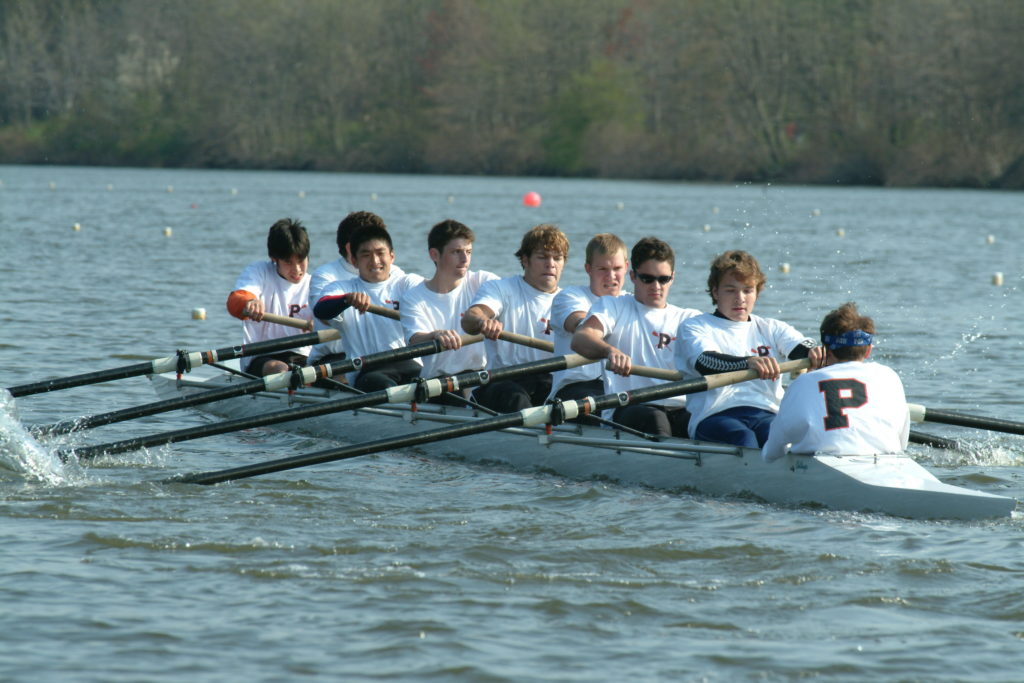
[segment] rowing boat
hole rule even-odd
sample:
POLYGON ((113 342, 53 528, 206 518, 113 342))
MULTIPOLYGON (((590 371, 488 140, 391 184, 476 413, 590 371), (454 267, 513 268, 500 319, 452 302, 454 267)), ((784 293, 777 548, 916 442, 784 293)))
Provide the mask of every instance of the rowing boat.
MULTIPOLYGON (((790 506, 810 506, 838 510, 874 512, 902 517, 928 519, 976 519, 1009 516, 1016 506, 1016 499, 943 483, 907 454, 867 456, 790 455, 766 464, 755 449, 672 438, 655 442, 607 428, 566 424, 547 428, 520 427, 419 446, 417 452, 477 464, 498 464, 518 471, 551 473, 575 480, 604 480, 671 491, 692 491, 714 496, 739 497, 790 506)), ((431 405, 391 404, 285 423, 284 427, 315 436, 352 441, 352 435, 397 436, 478 419, 472 410, 431 405)), ((301 404, 320 403, 337 397, 338 393, 310 387, 290 393, 283 391, 264 392, 203 405, 204 411, 226 418, 248 417, 301 404)), ((195 372, 180 380, 172 373, 149 376, 162 399, 209 390, 245 380, 232 375, 195 372)))

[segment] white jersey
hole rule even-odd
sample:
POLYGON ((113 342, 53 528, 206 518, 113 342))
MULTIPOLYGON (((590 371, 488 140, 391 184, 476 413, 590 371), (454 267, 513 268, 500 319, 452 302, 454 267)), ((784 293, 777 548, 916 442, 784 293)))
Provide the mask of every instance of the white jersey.
MULTIPOLYGON (((545 293, 529 285, 521 275, 484 282, 471 305, 485 305, 494 312, 496 319, 502 322, 504 331, 545 340, 551 340, 551 304, 557 292, 545 293)), ((485 340, 486 351, 490 367, 499 368, 550 358, 551 353, 509 342, 485 340)))
MULTIPOLYGON (((571 315, 578 311, 588 313, 592 307, 601 297, 593 293, 589 286, 577 286, 564 287, 553 299, 551 311, 551 326, 554 344, 554 355, 558 356, 572 353, 571 344, 573 333, 566 331, 564 324, 571 315)), ((552 389, 548 398, 553 398, 562 387, 571 383, 584 382, 602 378, 602 363, 596 362, 553 373, 552 389)), ((618 296, 631 296, 630 292, 623 292, 618 296)))
MULTIPOLYGON (((668 304, 663 308, 654 308, 641 303, 634 296, 622 297, 603 296, 591 307, 588 319, 594 318, 604 327, 605 341, 629 356, 633 364, 665 369, 675 370, 675 348, 678 343, 677 331, 684 320, 701 315, 700 311, 668 304)), ((617 393, 663 384, 663 380, 632 375, 625 377, 607 370, 602 370, 605 393, 617 393)), ((649 402, 673 408, 681 408, 687 405, 687 396, 676 396, 649 402)))
MULTIPOLYGON (((299 283, 293 283, 280 275, 272 261, 266 260, 252 263, 245 268, 236 281, 233 291, 244 290, 252 293, 263 302, 265 312, 307 320, 313 320, 312 310, 308 303, 308 293, 310 282, 310 275, 306 274, 299 283)), ((271 340, 302 333, 301 331, 291 327, 263 322, 256 322, 248 319, 243 321, 243 344, 247 345, 258 342, 271 340)), ((305 356, 310 353, 311 347, 306 346, 288 350, 305 356)), ((248 366, 249 359, 245 359, 243 369, 248 366)))
MULTIPOLYGON (((311 275, 308 296, 310 311, 321 297, 325 288, 338 281, 348 280, 359 275, 357 268, 344 258, 339 258, 315 268, 311 275)), ((340 339, 335 341, 315 345, 309 355, 309 363, 313 365, 320 357, 330 354, 336 354, 344 352, 344 347, 340 339)), ((392 276, 400 276, 405 274, 403 270, 393 263, 390 271, 392 276)), ((320 330, 328 328, 321 321, 315 320, 314 330, 320 330)))
MULTIPOLYGON (((461 318, 464 311, 468 309, 481 286, 484 282, 500 279, 496 274, 486 271, 470 271, 455 289, 446 293, 438 293, 429 289, 425 281, 407 291, 401 301, 401 323, 406 344, 414 334, 450 329, 462 333, 461 318)), ((486 350, 483 343, 477 343, 423 358, 423 369, 420 376, 429 377, 453 374, 466 370, 477 370, 486 367, 486 350)))
MULTIPOLYGON (((364 314, 352 308, 348 308, 327 324, 340 331, 343 349, 349 358, 355 358, 382 351, 406 346, 400 322, 368 312, 364 314)), ((421 276, 412 274, 397 275, 393 270, 388 280, 377 283, 367 282, 359 277, 336 281, 326 286, 321 297, 338 296, 353 292, 363 292, 369 296, 371 304, 396 310, 400 310, 400 303, 407 291, 424 281, 421 276)), ((358 372, 348 374, 349 382, 353 382, 358 372)))
POLYGON ((864 455, 903 452, 907 446, 909 431, 909 416, 902 383, 898 375, 889 367, 872 362, 852 361, 832 365, 801 375, 790 384, 781 403, 779 412, 772 424, 769 438, 762 450, 763 459, 771 461, 781 457, 789 450, 799 454, 864 455))
MULTIPOLYGON (((782 321, 751 315, 749 321, 737 322, 709 313, 705 313, 684 323, 679 329, 678 366, 688 377, 697 378, 703 377, 695 370, 696 361, 702 352, 711 351, 737 356, 772 356, 783 361, 793 349, 807 338, 790 325, 782 321)), ((689 433, 692 439, 700 422, 709 416, 731 408, 743 406, 778 412, 783 393, 781 378, 773 381, 752 380, 690 395, 688 406, 692 416, 689 425, 689 433)))

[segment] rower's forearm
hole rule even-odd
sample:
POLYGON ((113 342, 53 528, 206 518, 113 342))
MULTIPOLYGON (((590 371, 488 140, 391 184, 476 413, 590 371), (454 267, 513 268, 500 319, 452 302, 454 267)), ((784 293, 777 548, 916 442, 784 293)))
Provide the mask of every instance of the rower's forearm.
POLYGON ((741 371, 749 369, 748 357, 731 355, 722 353, 715 351, 705 351, 698 356, 695 363, 694 369, 702 376, 730 372, 741 371))
POLYGON ((811 350, 818 346, 812 339, 804 339, 791 350, 787 357, 790 360, 798 360, 809 357, 811 350))
POLYGON ((573 338, 570 345, 573 351, 589 359, 602 359, 606 358, 610 355, 612 347, 602 339, 595 339, 586 335, 576 334, 573 338))

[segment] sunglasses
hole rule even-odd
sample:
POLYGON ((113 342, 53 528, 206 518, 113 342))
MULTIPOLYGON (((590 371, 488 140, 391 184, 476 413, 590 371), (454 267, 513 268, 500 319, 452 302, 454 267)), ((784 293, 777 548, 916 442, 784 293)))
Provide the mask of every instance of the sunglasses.
POLYGON ((657 282, 663 286, 669 284, 673 279, 674 275, 663 275, 659 276, 643 273, 638 273, 634 271, 635 275, 640 282, 644 284, 650 284, 657 282))

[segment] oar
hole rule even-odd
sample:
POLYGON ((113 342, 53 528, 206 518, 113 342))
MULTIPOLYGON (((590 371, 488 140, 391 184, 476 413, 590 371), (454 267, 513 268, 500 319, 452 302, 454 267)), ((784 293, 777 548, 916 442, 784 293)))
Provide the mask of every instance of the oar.
POLYGON ((215 424, 177 430, 104 444, 58 450, 57 455, 65 460, 72 454, 82 461, 102 455, 118 453, 248 429, 389 403, 423 402, 446 393, 490 383, 545 372, 555 372, 594 362, 575 353, 493 370, 467 372, 452 376, 445 376, 423 380, 355 396, 347 396, 315 404, 277 411, 257 416, 226 420, 215 424))
MULTIPOLYGON (((444 350, 437 339, 415 345, 389 350, 359 358, 344 359, 330 364, 303 367, 296 370, 269 375, 259 379, 190 396, 170 399, 142 405, 132 408, 63 421, 49 425, 39 425, 32 427, 31 432, 38 434, 60 434, 194 406, 253 393, 304 386, 334 375, 437 353, 444 350)), ((483 338, 478 335, 464 335, 463 343, 472 343, 483 338)))
POLYGON ((314 325, 312 321, 298 318, 267 313, 264 313, 260 321, 311 331, 314 325))
POLYGON ((908 403, 908 407, 912 421, 919 422, 933 422, 1015 434, 1024 435, 1024 423, 982 416, 971 415, 957 412, 933 409, 919 404, 908 403))
MULTIPOLYGON (((501 340, 544 351, 553 352, 555 347, 552 342, 502 330, 497 337, 501 340)), ((682 372, 671 370, 637 365, 631 368, 632 375, 671 381, 683 380, 684 376, 682 372)), ((371 313, 395 320, 400 320, 399 311, 371 304, 367 310, 371 313)))
POLYGON ((910 442, 929 446, 934 448, 954 450, 959 448, 959 444, 954 440, 911 430, 910 430, 908 439, 910 442))
MULTIPOLYGON (((629 392, 610 394, 525 409, 521 411, 409 435, 400 436, 245 466, 216 471, 178 476, 166 481, 202 484, 207 485, 345 459, 390 450, 521 426, 536 426, 569 420, 606 409, 703 391, 758 378, 756 370, 743 371, 710 375, 695 380, 666 383, 629 392)), ((810 366, 807 359, 781 363, 783 373, 810 366)))
POLYGON ((136 364, 11 387, 7 389, 14 397, 18 397, 144 375, 176 371, 185 372, 199 365, 237 358, 270 353, 324 342, 337 340, 340 336, 336 330, 324 330, 318 332, 292 336, 241 346, 236 346, 201 352, 180 352, 173 356, 136 364))

